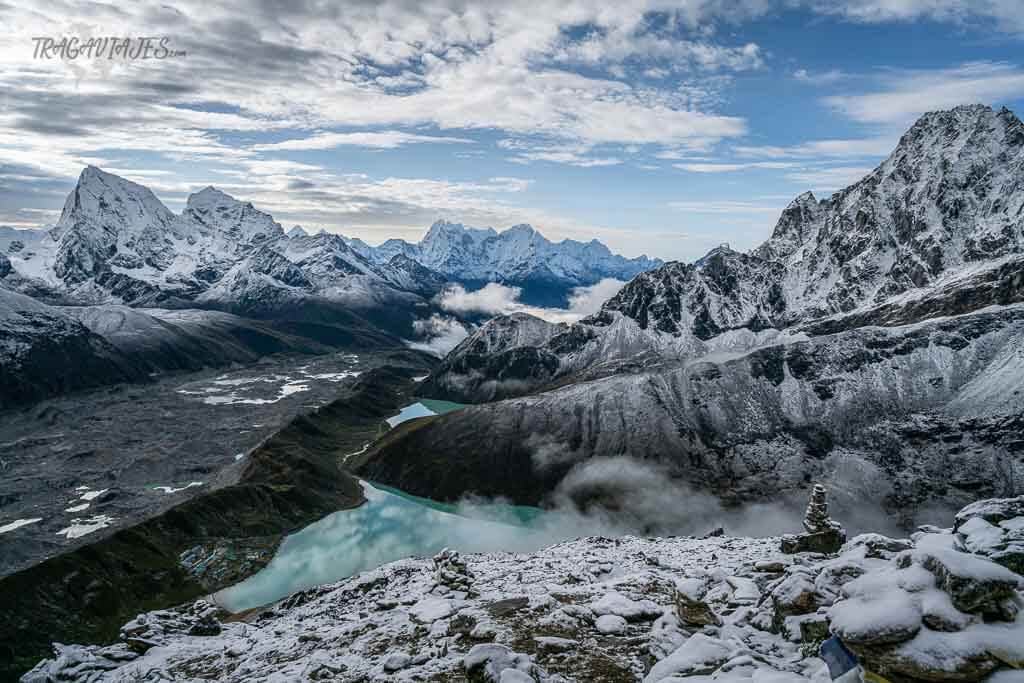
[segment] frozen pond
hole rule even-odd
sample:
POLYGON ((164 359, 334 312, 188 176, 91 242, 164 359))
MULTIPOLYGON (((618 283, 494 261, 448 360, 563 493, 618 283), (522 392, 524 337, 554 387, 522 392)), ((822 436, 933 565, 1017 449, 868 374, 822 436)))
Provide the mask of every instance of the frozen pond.
POLYGON ((358 508, 337 512, 286 538, 268 566, 248 579, 216 594, 216 602, 235 612, 267 604, 312 586, 333 582, 392 561, 414 556, 431 556, 446 547, 465 552, 528 551, 583 534, 586 530, 555 513, 547 513, 537 509, 504 505, 443 505, 363 482, 367 503, 358 508))

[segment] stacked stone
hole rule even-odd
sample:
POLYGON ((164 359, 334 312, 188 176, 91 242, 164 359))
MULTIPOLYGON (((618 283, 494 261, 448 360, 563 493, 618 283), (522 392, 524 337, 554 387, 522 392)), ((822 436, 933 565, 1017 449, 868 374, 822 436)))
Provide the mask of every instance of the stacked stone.
POLYGON ((806 510, 803 525, 808 533, 818 533, 830 530, 836 526, 835 522, 829 518, 829 514, 826 488, 820 484, 815 484, 806 510))
POLYGON ((789 553, 812 552, 829 554, 837 552, 846 540, 846 535, 840 524, 829 517, 827 498, 827 490, 821 484, 814 484, 803 522, 806 534, 784 536, 782 540, 782 552, 789 553))
POLYGON ((454 591, 469 594, 473 593, 472 585, 474 576, 458 552, 446 548, 433 558, 435 577, 435 588, 443 592, 454 591))

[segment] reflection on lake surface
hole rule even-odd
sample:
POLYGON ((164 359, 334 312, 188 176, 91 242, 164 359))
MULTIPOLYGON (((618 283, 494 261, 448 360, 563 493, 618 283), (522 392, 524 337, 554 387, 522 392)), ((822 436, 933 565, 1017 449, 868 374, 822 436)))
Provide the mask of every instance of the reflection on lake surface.
POLYGON ((264 569, 246 580, 216 594, 216 601, 229 610, 239 611, 271 603, 299 590, 335 581, 389 562, 413 556, 430 556, 447 547, 464 552, 513 551, 535 550, 557 541, 581 535, 585 531, 575 524, 558 521, 559 515, 530 508, 491 504, 450 506, 406 495, 396 491, 363 483, 367 503, 358 508, 337 512, 286 538, 273 559, 264 569))

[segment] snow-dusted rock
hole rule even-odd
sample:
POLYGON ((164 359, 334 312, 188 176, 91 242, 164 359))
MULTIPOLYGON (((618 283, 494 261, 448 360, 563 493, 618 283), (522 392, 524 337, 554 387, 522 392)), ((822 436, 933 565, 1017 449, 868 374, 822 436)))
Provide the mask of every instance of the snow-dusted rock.
POLYGON ((664 610, 661 606, 649 600, 634 600, 627 597, 618 592, 612 591, 605 594, 596 601, 589 605, 594 614, 599 616, 612 615, 618 616, 630 622, 649 621, 661 616, 664 610))
POLYGON ((653 666, 651 670, 644 679, 644 683, 658 683, 674 676, 685 677, 710 674, 731 658, 735 651, 733 647, 721 640, 696 632, 679 649, 653 666))
POLYGON ((597 618, 595 625, 596 630, 600 633, 607 635, 620 635, 626 631, 628 625, 627 620, 620 616, 612 614, 606 614, 597 618))
POLYGON ((422 623, 431 624, 439 620, 444 619, 452 615, 455 610, 454 602, 449 599, 430 597, 425 597, 409 608, 409 615, 414 619, 422 623))
POLYGON ((407 653, 399 652, 398 653, 394 653, 386 657, 383 663, 383 671, 391 673, 396 672, 407 667, 411 663, 412 659, 407 653))
POLYGON ((721 619, 711 608, 705 600, 708 592, 708 580, 704 577, 693 577, 679 580, 674 583, 674 591, 676 612, 683 624, 690 626, 721 625, 721 619))
MULTIPOLYGON (((841 599, 829 609, 831 628, 871 671, 890 677, 933 681, 978 680, 1002 666, 1018 667, 1024 660, 1024 620, 1019 609, 1024 599, 1024 578, 982 556, 950 548, 953 540, 949 534, 935 533, 915 535, 916 548, 904 551, 843 586, 841 599)), ((957 518, 961 528, 987 523, 982 517, 962 512, 957 518)), ((865 545, 848 550, 849 554, 864 553, 865 545)), ((976 505, 974 511, 986 508, 976 505)))
POLYGON ((534 681, 542 675, 540 670, 528 655, 515 652, 506 646, 494 644, 475 645, 467 654, 463 661, 466 673, 470 681, 478 681, 482 683, 517 683, 521 678, 518 673, 526 677, 521 680, 534 681))
POLYGON ((993 561, 1019 574, 1024 574, 1024 497, 1009 499, 999 499, 980 501, 965 508, 956 517, 956 542, 958 547, 969 552, 986 556, 993 561))

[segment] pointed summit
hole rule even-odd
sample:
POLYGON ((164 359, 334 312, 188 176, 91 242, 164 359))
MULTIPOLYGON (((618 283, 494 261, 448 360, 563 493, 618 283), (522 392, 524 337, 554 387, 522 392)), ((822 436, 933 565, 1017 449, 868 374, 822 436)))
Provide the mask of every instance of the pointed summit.
POLYGON ((232 243, 248 245, 283 236, 283 228, 268 214, 258 210, 249 202, 243 202, 209 185, 200 191, 189 196, 182 219, 197 224, 204 231, 212 230, 232 243))
POLYGON ((816 226, 816 222, 821 213, 819 204, 812 192, 808 191, 797 196, 783 211, 774 229, 770 239, 753 252, 754 255, 767 260, 784 260, 798 250, 811 236, 811 232, 816 226))
POLYGON ((69 284, 79 283, 102 271, 109 260, 116 257, 120 265, 127 268, 151 267, 159 270, 167 267, 174 258, 165 238, 175 219, 174 214, 145 187, 90 165, 83 170, 75 187, 68 196, 60 218, 49 234, 58 244, 54 262, 54 270, 57 277, 69 284))
POLYGON ((222 206, 229 206, 239 203, 235 198, 211 186, 207 187, 189 196, 186 204, 187 208, 222 206))

